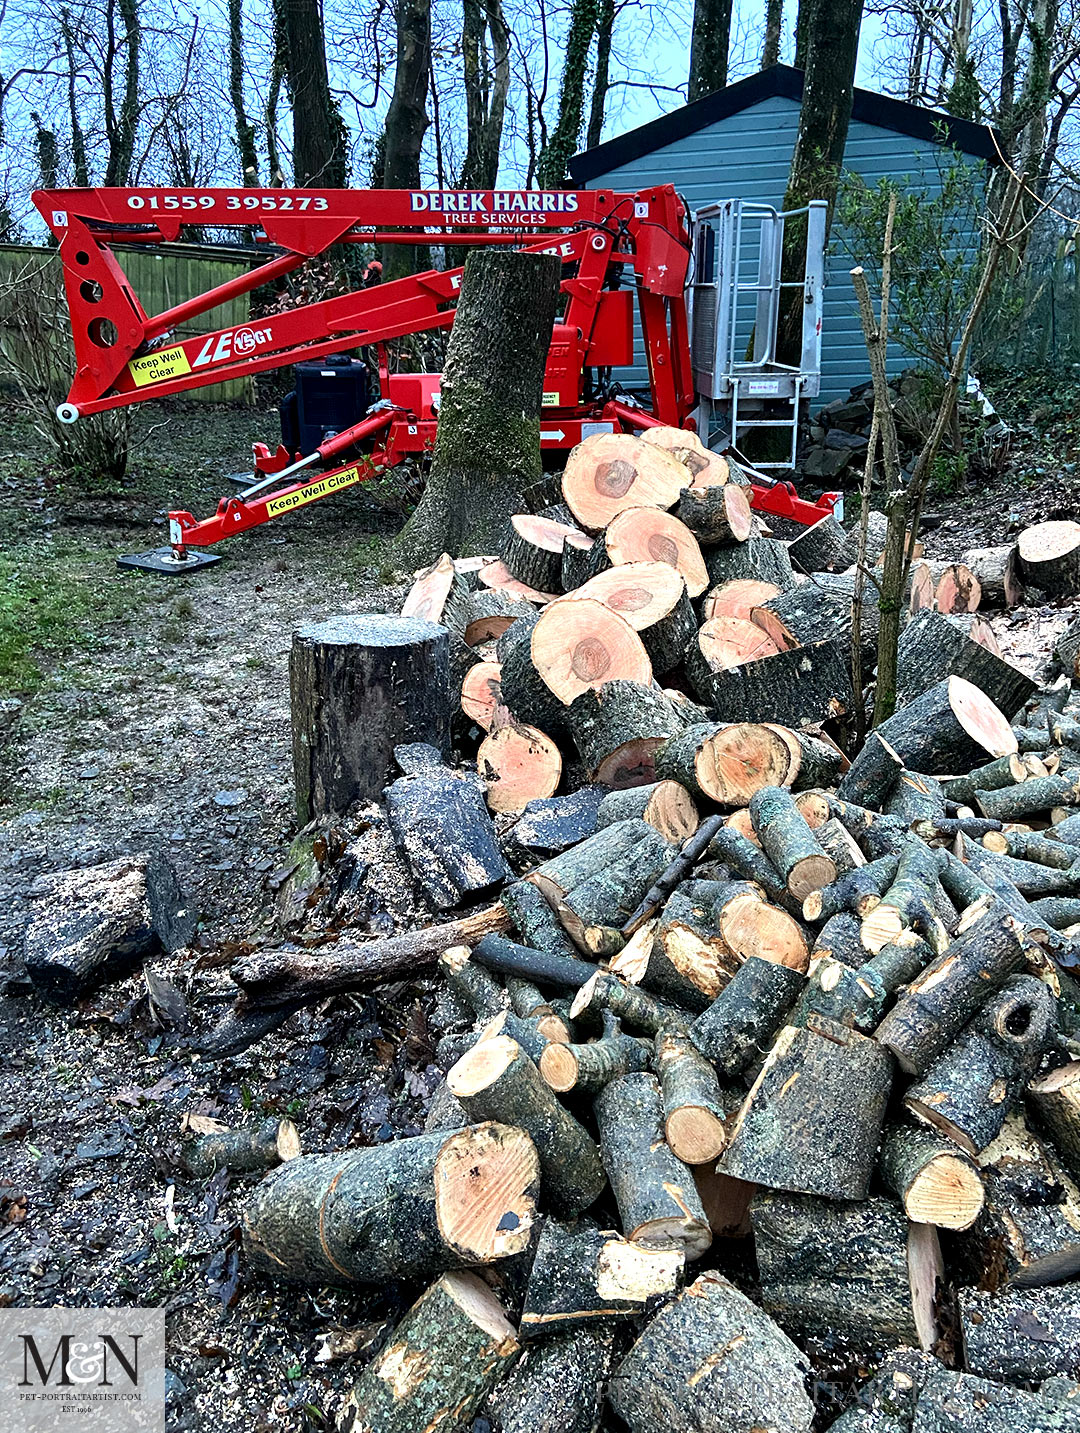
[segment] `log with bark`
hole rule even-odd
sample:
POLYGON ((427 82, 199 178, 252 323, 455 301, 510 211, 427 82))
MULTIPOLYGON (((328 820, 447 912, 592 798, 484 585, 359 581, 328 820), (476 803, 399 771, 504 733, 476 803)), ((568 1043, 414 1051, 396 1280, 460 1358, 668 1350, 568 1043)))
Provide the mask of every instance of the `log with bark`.
POLYGON ((788 549, 792 564, 805 574, 813 574, 828 570, 843 571, 856 562, 858 550, 857 534, 848 534, 832 514, 828 514, 803 530, 789 542, 788 549))
POLYGON ((786 544, 773 538, 753 537, 744 543, 727 545, 708 549, 706 555, 709 584, 714 587, 736 580, 749 580, 773 584, 784 592, 798 585, 786 544))
POLYGON ((562 479, 562 492, 566 503, 581 526, 591 532, 604 531, 616 516, 627 509, 648 507, 666 509, 673 506, 689 480, 688 469, 671 452, 632 435, 600 433, 590 436, 577 445, 568 456, 562 479))
MULTIPOLYGON (((1034 1383, 1062 1374, 1074 1380, 1080 1367, 1080 1287, 1074 1281, 1064 1285, 1012 1290, 995 1293, 969 1288, 959 1290, 959 1305, 966 1365, 972 1372, 986 1378, 1034 1383)), ((1074 1429, 1075 1422, 1056 1425, 1044 1417, 1030 1424, 1007 1423, 1003 1428, 1052 1433, 1059 1427, 1074 1429)))
MULTIPOLYGON (((840 912, 850 912, 861 917, 869 915, 881 902, 882 897, 895 880, 899 861, 899 855, 889 853, 872 861, 855 867, 825 886, 809 892, 802 902, 802 912, 805 919, 814 923, 827 921, 840 912)), ((820 837, 823 826, 815 833, 820 837)))
POLYGON ((570 594, 575 599, 589 599, 598 601, 623 617, 640 636, 651 661, 654 673, 660 676, 678 667, 698 627, 685 581, 680 572, 666 562, 649 561, 619 565, 593 577, 570 594))
MULTIPOLYGON (((854 581, 835 579, 829 582, 816 577, 752 610, 751 619, 773 639, 778 650, 785 650, 827 639, 834 639, 850 644, 852 629, 852 604, 854 581)), ((863 629, 864 649, 870 661, 876 642, 876 623, 866 619, 863 629)))
POLYGON ((703 547, 721 543, 744 542, 751 536, 753 521, 750 504, 742 488, 734 484, 684 488, 679 497, 675 511, 677 517, 698 540, 703 547))
POLYGON ((668 899, 660 916, 639 927, 622 951, 610 961, 610 970, 631 984, 644 987, 660 999, 693 1010, 704 1010, 731 976, 740 962, 719 931, 713 899, 698 900, 689 890, 678 889, 668 899))
POLYGON ((571 958, 551 949, 535 949, 518 944, 500 935, 486 935, 476 943, 473 958, 482 965, 501 974, 544 984, 577 989, 599 970, 596 965, 578 958, 571 958))
POLYGON ((961 776, 951 777, 942 782, 946 800, 966 805, 974 802, 980 790, 992 790, 1005 789, 1029 780, 1030 774, 1024 757, 1017 753, 1012 753, 976 767, 971 771, 961 776))
POLYGON ((622 1032, 619 1020, 609 1010, 605 1010, 602 1037, 584 1044, 564 1043, 550 1043, 539 1058, 539 1068, 544 1081, 557 1093, 564 1094, 573 1090, 581 1094, 596 1094, 613 1079, 621 1075, 648 1069, 653 1050, 648 1042, 622 1032))
POLYGON ((636 787, 613 791, 605 795, 599 806, 597 824, 602 827, 624 819, 642 819, 655 827, 670 844, 678 846, 694 834, 700 823, 696 806, 688 791, 678 782, 667 780, 636 787))
POLYGON ((1012 543, 988 548, 971 548, 962 553, 962 561, 978 580, 981 590, 981 608, 1007 609, 1017 605, 1023 600, 1023 588, 1017 573, 1016 547, 1012 543))
POLYGON ((704 623, 686 648, 685 659, 686 676, 694 692, 707 707, 712 705, 714 679, 716 674, 777 653, 780 649, 768 634, 752 622, 739 617, 715 617, 704 623))
POLYGON ((1037 524, 1022 531, 1017 541, 1017 557, 1019 573, 1024 582, 1039 588, 1051 597, 1075 598, 1080 592, 1080 523, 1069 520, 1057 520, 1037 524))
POLYGON ((869 734, 857 758, 841 778, 836 791, 840 799, 857 805, 879 807, 887 798, 904 768, 904 761, 876 729, 869 734))
POLYGON ((396 747, 411 742, 428 743, 444 756, 449 750, 451 704, 447 629, 419 619, 368 614, 360 616, 344 615, 303 625, 294 633, 290 659, 292 743, 298 820, 303 826, 315 816, 344 813, 355 802, 378 798, 392 773, 396 747))
POLYGON ((909 1220, 952 1230, 965 1230, 975 1222, 984 1205, 985 1192, 981 1175, 977 1165, 950 1141, 928 1128, 896 1121, 886 1125, 883 1133, 878 1165, 881 1181, 901 1202, 909 1220))
POLYGON ((720 1274, 705 1273, 651 1321, 613 1375, 607 1395, 612 1406, 633 1433, 746 1433, 753 1428, 771 1433, 810 1433, 815 1408, 805 1392, 806 1357, 759 1307, 720 1274))
POLYGON ((701 612, 703 622, 722 615, 750 620, 753 609, 763 605, 779 595, 781 590, 775 583, 759 581, 753 578, 733 578, 710 589, 702 601, 701 612))
POLYGON ((484 588, 470 595, 467 621, 463 633, 464 641, 471 650, 496 641, 519 618, 523 616, 535 617, 535 610, 530 603, 520 599, 516 600, 505 593, 488 588, 484 588))
POLYGON ((504 839, 504 851, 513 858, 547 857, 563 851, 594 834, 599 823, 600 813, 607 792, 603 787, 586 785, 564 796, 534 799, 526 804, 519 818, 504 839))
POLYGON ((838 1202, 811 1196, 763 1191, 752 1201, 751 1212, 764 1309, 790 1334, 836 1337, 860 1350, 891 1348, 899 1343, 929 1349, 939 1333, 934 1311, 935 1286, 944 1269, 936 1232, 931 1225, 910 1223, 895 1202, 877 1194, 862 1202, 838 1202))
POLYGON ((1054 644, 1053 657, 1058 667, 1070 681, 1080 681, 1080 618, 1074 618, 1054 644))
POLYGON ((337 1420, 338 1433, 423 1433, 429 1429, 466 1427, 489 1390, 507 1374, 520 1350, 513 1328, 492 1289, 473 1274, 453 1273, 444 1275, 421 1296, 396 1327, 386 1348, 366 1367, 347 1394, 337 1420))
POLYGON ((688 1036, 664 1030, 655 1039, 655 1066, 661 1085, 664 1113, 664 1135, 670 1149, 684 1163, 691 1166, 716 1162, 726 1143, 725 1121, 727 1110, 715 1069, 688 1036))
POLYGON ((702 723, 686 727, 666 741, 655 753, 654 761, 657 778, 678 781, 697 796, 727 807, 745 806, 760 786, 784 784, 791 769, 791 749, 774 729, 761 723, 740 721, 732 724, 702 723))
POLYGON ((814 836, 821 848, 832 858, 837 870, 837 880, 845 874, 866 864, 866 858, 858 844, 838 819, 832 817, 826 823, 814 829, 814 836))
POLYGON ((530 803, 553 796, 562 778, 562 755, 556 743, 542 731, 512 718, 495 727, 481 743, 476 756, 479 777, 485 786, 485 798, 490 810, 495 813, 520 812, 530 803))
POLYGON ((1080 805, 1080 773, 1074 772, 1066 775, 1035 777, 1013 786, 992 790, 977 790, 975 799, 983 815, 1005 822, 1022 821, 1030 817, 1042 817, 1053 808, 1080 805))
POLYGON ((946 812, 946 800, 941 784, 936 778, 919 773, 902 770, 894 787, 882 806, 883 814, 896 816, 910 826, 917 820, 944 817, 946 812))
POLYGON ((447 1085, 472 1118, 496 1118, 494 1111, 529 1134, 539 1156, 545 1202, 555 1213, 572 1218, 580 1214, 594 1202, 604 1187, 604 1175, 597 1147, 580 1123, 559 1103, 533 1063, 511 1038, 496 1035, 471 1049, 447 1074, 447 1085))
POLYGON ((196 924, 195 910, 184 899, 171 864, 161 856, 138 855, 79 869, 46 872, 36 877, 31 885, 32 913, 23 944, 26 971, 37 992, 51 1002, 68 1005, 101 981, 127 975, 144 960, 188 943, 196 924))
POLYGON ((658 445, 671 453, 687 468, 693 488, 704 488, 739 482, 739 469, 727 457, 708 448, 697 434, 687 429, 666 425, 656 425, 641 430, 640 436, 644 442, 658 445))
POLYGON ((502 1433, 598 1433, 606 1385, 615 1355, 613 1333, 606 1329, 585 1329, 575 1333, 560 1333, 538 1346, 528 1348, 506 1378, 488 1396, 479 1412, 502 1433))
POLYGON ((396 759, 407 773, 389 786, 385 794, 387 817, 392 833, 415 879, 438 910, 447 910, 467 899, 477 899, 494 892, 511 873, 499 850, 491 821, 478 785, 468 777, 460 777, 443 766, 435 747, 418 744, 396 749, 396 759))
POLYGON ((762 900, 756 891, 748 894, 738 894, 722 902, 717 909, 717 925, 725 945, 740 962, 755 956, 762 956, 804 972, 810 959, 805 932, 787 911, 762 900))
POLYGON ((746 959, 706 1011, 699 1015, 690 1028, 690 1036, 699 1049, 725 1076, 733 1077, 741 1073, 763 1052, 780 1029, 803 988, 806 979, 801 971, 757 955, 746 959))
POLYGON ((497 709, 501 704, 501 663, 492 661, 482 661, 471 666, 463 679, 460 702, 462 711, 467 719, 486 732, 490 730, 497 709))
POLYGON ((748 721, 778 721, 792 727, 814 726, 852 711, 854 702, 850 672, 850 653, 846 645, 836 640, 826 640, 754 660, 737 667, 711 672, 708 681, 708 704, 721 719, 748 721))
POLYGON ((734 1125, 721 1165, 724 1173, 769 1187, 839 1199, 866 1198, 893 1076, 893 1059, 882 1045, 830 1020, 816 1019, 812 1027, 786 1026, 778 1035, 734 1125))
POLYGON ((916 1119, 941 1131, 970 1154, 978 1154, 998 1135, 1014 1102, 1034 1074, 1057 1029, 1056 1001, 1047 986, 1033 975, 1013 975, 904 1095, 904 1106, 916 1119))
MULTIPOLYGON (((641 639, 623 616, 592 598, 562 598, 544 609, 531 631, 529 657, 539 676, 562 705, 567 708, 575 697, 608 681, 622 679, 648 685, 652 680, 652 667, 641 639)), ((504 695, 509 700, 504 669, 504 695)))
POLYGON ((624 1023, 646 1035, 654 1036, 663 1029, 684 1030, 689 1027, 691 1017, 685 1010, 664 1003, 647 992, 620 979, 615 975, 598 971, 580 988, 571 1005, 570 1014, 572 1020, 578 1021, 591 1013, 609 1011, 624 1023))
POLYGON ((690 598, 698 598, 709 587, 709 576, 699 543, 685 524, 671 514, 654 507, 633 507, 620 512, 607 526, 604 537, 604 546, 607 557, 614 566, 655 561, 666 563, 683 575, 690 598))
POLYGON ((749 804, 750 816, 763 850, 783 878, 788 895, 800 903, 813 891, 819 890, 833 882, 837 875, 836 863, 821 847, 798 809, 790 792, 778 786, 763 786, 754 793, 749 804))
POLYGON ((520 1324, 522 1338, 528 1340, 556 1332, 577 1331, 599 1323, 632 1318, 644 1312, 649 1300, 673 1292, 678 1286, 686 1259, 682 1248, 662 1248, 628 1240, 614 1232, 601 1230, 585 1220, 567 1224, 548 1217, 541 1231, 528 1281, 520 1324))
POLYGON ((863 917, 861 938, 867 949, 875 953, 885 945, 894 942, 905 929, 912 929, 925 938, 936 952, 942 952, 948 944, 948 934, 938 912, 935 895, 939 888, 940 854, 917 838, 909 835, 900 849, 895 878, 877 905, 863 917))
POLYGON ((890 992, 872 964, 866 963, 855 969, 835 957, 817 960, 798 1002, 788 1018, 788 1024, 806 1026, 815 1025, 823 1018, 848 1026, 864 1034, 873 1033, 884 1011, 890 992))
POLYGON ((594 1103, 604 1167, 616 1201, 624 1234, 632 1241, 651 1246, 682 1249, 688 1260, 699 1257, 711 1244, 711 1233, 689 1169, 670 1149, 663 1136, 664 1105, 657 1079, 646 1073, 630 1073, 613 1080, 600 1092, 594 1103))
POLYGON ((508 918, 504 931, 511 923, 523 939, 523 947, 545 954, 564 958, 572 962, 579 961, 579 953, 536 885, 520 879, 505 887, 502 893, 502 903, 508 918))
POLYGON ((651 784, 656 780, 655 755, 667 740, 686 730, 689 723, 688 713, 662 692, 641 683, 614 679, 579 695, 569 708, 567 718, 575 744, 590 775, 601 784, 619 789, 651 784))
POLYGON ((576 525, 571 526, 543 517, 526 514, 511 516, 502 546, 502 559, 513 577, 527 586, 545 592, 557 592, 561 590, 562 557, 564 542, 567 538, 582 535, 576 525))
POLYGON ((1010 1115, 998 1136, 979 1154, 978 1161, 986 1192, 985 1204, 976 1221, 957 1243, 957 1264, 969 1281, 991 1291, 1006 1287, 1033 1287, 1072 1279, 1080 1269, 1080 1189, 1055 1159, 1053 1151, 1029 1131, 1021 1114, 1010 1115))
POLYGON ((208 1177, 221 1168, 240 1173, 267 1170, 301 1155, 301 1140, 295 1125, 291 1120, 272 1117, 253 1125, 232 1129, 217 1121, 197 1116, 185 1116, 181 1132, 189 1137, 184 1147, 184 1159, 192 1173, 200 1177, 208 1177))
POLYGON ((841 911, 830 917, 816 934, 811 953, 811 961, 815 963, 828 958, 834 958, 856 970, 867 960, 868 952, 862 942, 860 921, 853 913, 841 911))
POLYGON ((1068 1063, 1057 1067, 1031 1082, 1027 1091, 1028 1106, 1039 1126, 1048 1134, 1067 1169, 1074 1179, 1080 1179, 1080 1061, 1073 1060, 1068 1063))
POLYGON ((448 1134, 442 1131, 361 1149, 289 1159, 257 1184, 243 1212, 244 1249, 251 1266, 285 1279, 311 1283, 381 1283, 396 1278, 415 1278, 513 1256, 529 1246, 540 1181, 540 1165, 533 1141, 522 1129, 498 1123, 482 1123, 448 1134))

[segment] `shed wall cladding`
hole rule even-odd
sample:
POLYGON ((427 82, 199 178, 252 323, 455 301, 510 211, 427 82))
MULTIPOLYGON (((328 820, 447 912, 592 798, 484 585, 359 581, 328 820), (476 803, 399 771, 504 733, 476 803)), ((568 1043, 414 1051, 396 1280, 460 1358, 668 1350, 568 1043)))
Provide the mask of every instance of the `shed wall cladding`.
MULTIPOLYGON (((685 196, 691 211, 720 199, 739 198, 781 207, 799 120, 799 103, 783 96, 773 96, 587 181, 587 187, 634 191, 656 183, 671 182, 685 196)), ((823 327, 821 396, 810 403, 813 411, 833 399, 847 396, 850 386, 869 379, 869 370, 849 274, 855 260, 834 235, 827 261, 823 327)), ((938 190, 937 174, 942 152, 934 143, 852 119, 845 154, 845 166, 872 186, 883 176, 906 179, 930 192, 938 190)), ((890 344, 889 370, 896 373, 914 361, 900 349, 890 344)), ((646 382, 644 365, 633 370, 633 382, 646 382)), ((979 164, 980 160, 964 155, 968 163, 979 164)))

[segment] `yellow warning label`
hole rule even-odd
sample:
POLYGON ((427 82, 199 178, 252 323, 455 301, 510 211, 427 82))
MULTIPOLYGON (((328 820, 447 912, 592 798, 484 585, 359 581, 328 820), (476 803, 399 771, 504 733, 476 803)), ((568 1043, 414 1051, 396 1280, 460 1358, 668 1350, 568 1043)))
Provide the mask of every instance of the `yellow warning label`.
POLYGON ((127 366, 137 388, 175 377, 185 375, 191 372, 191 367, 183 348, 178 346, 173 348, 158 351, 133 360, 127 366))
POLYGON ((560 406, 560 394, 557 392, 544 392, 542 396, 542 406, 560 406))
POLYGON ((352 485, 361 480, 362 475, 359 466, 353 466, 325 477, 267 502, 266 509, 269 517, 273 517, 319 499, 341 489, 352 485))

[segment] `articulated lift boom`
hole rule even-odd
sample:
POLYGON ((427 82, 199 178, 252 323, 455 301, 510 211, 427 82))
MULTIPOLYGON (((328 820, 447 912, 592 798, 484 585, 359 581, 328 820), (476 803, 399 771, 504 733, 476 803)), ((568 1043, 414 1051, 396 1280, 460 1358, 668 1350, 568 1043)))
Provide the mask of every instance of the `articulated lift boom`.
MULTIPOLYGON (((496 190, 492 191, 130 188, 37 191, 33 201, 59 243, 76 360, 76 375, 58 416, 65 421, 363 347, 377 352, 381 397, 366 414, 307 453, 255 444, 253 483, 202 521, 183 511, 169 513, 171 549, 127 561, 159 571, 188 571, 210 559, 193 553, 432 450, 437 422, 440 374, 391 372, 388 346, 394 339, 451 326, 463 269, 430 271, 308 304, 272 316, 183 339, 176 332, 184 323, 297 269, 337 243, 511 245, 520 250, 555 253, 563 260, 562 295, 546 366, 540 443, 547 450, 567 450, 592 433, 640 429, 656 423, 692 427, 695 405, 685 292, 690 258, 689 215, 672 185, 637 192, 496 190), (146 314, 111 245, 155 245, 179 240, 184 224, 200 226, 250 230, 274 255, 249 272, 154 316, 146 314), (634 297, 649 369, 649 400, 643 404, 621 393, 610 372, 634 362, 634 297)), ((788 484, 755 488, 755 503, 809 523, 831 510, 830 494, 818 506, 800 501, 788 484)))

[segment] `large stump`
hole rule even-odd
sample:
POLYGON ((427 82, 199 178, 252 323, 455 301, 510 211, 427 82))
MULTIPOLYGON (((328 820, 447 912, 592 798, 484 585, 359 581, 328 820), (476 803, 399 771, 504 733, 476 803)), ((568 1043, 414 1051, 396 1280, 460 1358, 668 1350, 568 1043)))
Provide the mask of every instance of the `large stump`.
POLYGON ((302 826, 316 816, 343 814, 354 802, 378 799, 394 768, 394 748, 402 744, 425 741, 445 755, 449 749, 451 711, 447 629, 419 619, 372 615, 343 615, 302 626, 294 635, 290 661, 292 738, 298 820, 302 826))
POLYGON ((1024 581, 1055 597, 1075 597, 1080 591, 1080 523, 1068 519, 1035 524, 1021 533, 1017 543, 1018 565, 1024 581))
POLYGON ((554 320, 561 267, 559 256, 497 249, 476 249, 468 256, 443 370, 438 433, 430 475, 422 498, 399 539, 399 549, 416 564, 432 561, 443 551, 460 554, 497 552, 510 517, 525 510, 521 493, 541 480, 540 427, 543 380, 554 320))

